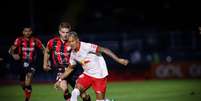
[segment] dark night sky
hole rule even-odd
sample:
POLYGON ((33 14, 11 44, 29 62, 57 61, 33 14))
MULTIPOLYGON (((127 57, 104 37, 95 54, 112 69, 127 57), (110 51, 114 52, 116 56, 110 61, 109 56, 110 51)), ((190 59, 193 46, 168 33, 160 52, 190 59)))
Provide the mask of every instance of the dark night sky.
POLYGON ((134 28, 156 27, 166 29, 170 28, 183 29, 187 29, 191 30, 197 24, 201 22, 200 7, 198 2, 189 2, 174 0, 152 1, 143 0, 128 2, 125 0, 125 2, 114 0, 108 1, 110 0, 57 0, 53 1, 31 0, 19 0, 11 1, 0 1, 3 3, 0 3, 1 9, 0 8, 1 15, 0 20, 1 24, 0 35, 11 35, 19 31, 21 25, 25 22, 31 22, 34 26, 36 32, 43 34, 47 34, 56 30, 59 22, 63 20, 71 22, 74 26, 76 30, 83 32, 91 32, 114 31, 120 31, 116 29, 126 30, 130 30, 134 28))

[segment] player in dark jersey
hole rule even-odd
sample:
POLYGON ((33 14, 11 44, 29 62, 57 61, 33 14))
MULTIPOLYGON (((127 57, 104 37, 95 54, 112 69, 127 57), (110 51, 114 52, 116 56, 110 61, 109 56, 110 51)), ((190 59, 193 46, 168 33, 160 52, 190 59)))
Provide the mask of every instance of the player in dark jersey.
MULTIPOLYGON (((67 22, 62 22, 59 26, 59 36, 56 36, 48 41, 45 51, 44 56, 44 62, 43 66, 44 70, 49 71, 51 68, 52 67, 57 70, 57 78, 58 78, 63 74, 66 68, 69 64, 69 60, 70 56, 71 48, 68 43, 67 40, 69 33, 71 29, 71 28, 70 24, 66 23, 67 22), (49 63, 48 64, 50 56, 52 59, 51 67, 49 63)), ((64 95, 64 99, 67 101, 69 101, 71 96, 71 95, 68 90, 68 84, 69 84, 74 88, 76 80, 81 73, 82 75, 83 70, 81 67, 77 69, 68 77, 63 80, 62 79, 60 86, 59 84, 59 88, 63 91, 64 95)), ((90 101, 90 96, 84 92, 81 96, 83 100, 84 101, 90 101)), ((55 79, 57 80, 59 79, 55 79)))
POLYGON ((24 91, 25 99, 25 101, 29 101, 30 97, 31 97, 32 89, 31 82, 32 84, 33 75, 35 71, 36 65, 36 59, 37 49, 41 49, 43 51, 45 47, 43 45, 41 41, 37 38, 32 36, 32 28, 29 26, 25 26, 22 31, 23 36, 19 37, 17 37, 14 43, 10 48, 9 50, 9 54, 15 59, 13 60, 19 61, 20 65, 20 83, 24 91))

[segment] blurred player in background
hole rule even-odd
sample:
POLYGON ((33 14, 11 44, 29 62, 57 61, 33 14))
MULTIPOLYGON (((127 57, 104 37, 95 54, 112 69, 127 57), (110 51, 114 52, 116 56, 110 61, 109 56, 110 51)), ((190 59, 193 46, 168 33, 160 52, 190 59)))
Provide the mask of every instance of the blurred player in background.
MULTIPOLYGON (((71 49, 68 42, 67 41, 68 36, 71 29, 71 25, 66 22, 62 22, 59 26, 59 36, 57 36, 49 40, 46 47, 44 57, 44 62, 43 66, 44 70, 49 71, 51 68, 52 67, 57 70, 57 78, 56 80, 63 74, 65 70, 68 66, 69 65, 69 61, 71 49), (52 57, 52 65, 51 67, 49 63, 48 64, 50 57, 52 57)), ((71 96, 68 89, 68 84, 70 84, 72 88, 74 88, 76 80, 78 77, 83 71, 83 69, 78 67, 69 77, 62 80, 58 87, 59 88, 63 91, 64 95, 64 99, 67 101, 69 101, 71 96)), ((83 101, 90 101, 90 97, 88 94, 84 93, 81 97, 82 97, 83 101)))
POLYGON ((24 91, 25 99, 25 101, 29 101, 30 97, 31 97, 32 89, 31 82, 32 84, 33 75, 35 71, 36 67, 36 61, 37 49, 41 49, 43 52, 44 48, 44 47, 41 41, 37 38, 32 36, 32 30, 31 26, 24 26, 24 27, 22 31, 23 36, 19 37, 17 37, 13 45, 10 47, 9 52, 9 53, 14 59, 15 60, 20 62, 20 83, 24 91))
POLYGON ((201 33, 201 26, 198 26, 198 29, 200 35, 201 33))
POLYGON ((74 69, 76 69, 75 66, 79 62, 82 66, 84 70, 83 74, 79 76, 79 77, 76 83, 76 86, 72 92, 71 100, 69 101, 77 101, 77 96, 78 96, 88 89, 91 85, 96 94, 96 101, 105 101, 105 96, 107 81, 108 72, 105 61, 101 53, 104 53, 109 56, 117 62, 121 64, 126 66, 128 64, 128 60, 126 59, 120 58, 115 55, 110 49, 101 47, 97 45, 80 41, 76 32, 70 32, 69 36, 68 41, 72 49, 72 51, 70 57, 70 63, 64 74, 62 76, 61 75, 59 81, 54 85, 59 85, 64 78, 69 76, 71 72, 73 72, 74 69))

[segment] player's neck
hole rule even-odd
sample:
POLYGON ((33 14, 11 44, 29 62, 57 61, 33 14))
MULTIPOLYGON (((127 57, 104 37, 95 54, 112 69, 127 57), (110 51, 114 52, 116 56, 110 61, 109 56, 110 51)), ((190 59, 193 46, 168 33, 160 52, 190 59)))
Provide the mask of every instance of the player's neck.
POLYGON ((67 42, 64 40, 60 37, 61 42, 63 43, 67 42))
POLYGON ((80 49, 81 42, 79 41, 76 46, 76 50, 74 51, 78 52, 80 49))
POLYGON ((30 39, 30 37, 26 37, 24 36, 25 39, 28 40, 30 39))
POLYGON ((62 38, 61 41, 63 44, 65 42, 62 38))

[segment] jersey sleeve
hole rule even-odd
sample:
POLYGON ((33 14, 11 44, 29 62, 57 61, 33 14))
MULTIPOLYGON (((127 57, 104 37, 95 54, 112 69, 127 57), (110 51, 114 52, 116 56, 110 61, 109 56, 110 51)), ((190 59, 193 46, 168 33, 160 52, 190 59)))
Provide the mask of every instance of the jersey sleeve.
POLYGON ((48 41, 46 48, 49 48, 47 49, 51 50, 53 45, 53 40, 52 39, 48 41))
POLYGON ((43 49, 42 48, 42 42, 37 38, 36 37, 37 48, 43 49))
POLYGON ((87 42, 84 46, 87 51, 95 53, 98 53, 98 50, 99 46, 95 44, 88 43, 87 42))
POLYGON ((16 40, 14 42, 14 46, 19 47, 20 45, 20 38, 16 38, 16 40))
POLYGON ((72 65, 76 65, 77 64, 75 60, 75 56, 71 51, 69 63, 72 65))

